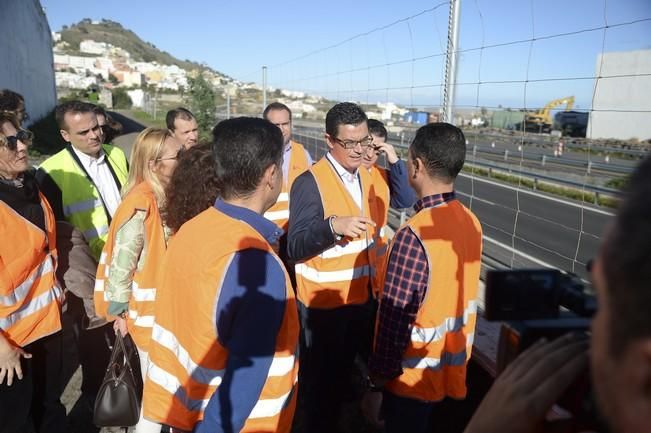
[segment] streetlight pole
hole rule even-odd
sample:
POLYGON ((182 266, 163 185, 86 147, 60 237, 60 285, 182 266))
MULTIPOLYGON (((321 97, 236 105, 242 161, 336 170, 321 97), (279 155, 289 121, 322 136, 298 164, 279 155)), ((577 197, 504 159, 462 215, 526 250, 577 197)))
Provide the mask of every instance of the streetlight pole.
POLYGON ((443 121, 454 124, 452 110, 454 102, 454 97, 456 82, 457 53, 458 49, 459 25, 460 6, 461 0, 450 0, 449 20, 445 75, 443 102, 443 121))
POLYGON ((263 109, 263 112, 267 105, 267 66, 263 66, 262 69, 262 75, 263 95, 263 104, 262 111, 263 109))

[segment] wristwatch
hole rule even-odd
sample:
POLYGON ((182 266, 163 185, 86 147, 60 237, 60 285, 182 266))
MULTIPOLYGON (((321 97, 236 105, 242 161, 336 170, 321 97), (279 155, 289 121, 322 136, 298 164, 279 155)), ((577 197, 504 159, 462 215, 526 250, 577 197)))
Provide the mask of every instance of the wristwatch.
POLYGON ((335 228, 334 230, 333 221, 338 217, 335 215, 333 215, 328 218, 328 220, 329 226, 331 231, 335 237, 336 242, 337 241, 341 240, 344 236, 340 234, 336 233, 335 228))

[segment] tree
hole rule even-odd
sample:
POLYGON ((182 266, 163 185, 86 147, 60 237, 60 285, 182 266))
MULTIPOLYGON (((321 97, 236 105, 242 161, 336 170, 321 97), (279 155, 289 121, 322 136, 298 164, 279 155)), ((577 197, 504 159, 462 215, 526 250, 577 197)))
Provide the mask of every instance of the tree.
POLYGON ((124 88, 115 88, 112 92, 113 103, 113 107, 119 109, 127 109, 131 108, 132 104, 131 98, 129 96, 127 92, 124 88))
POLYGON ((197 121, 201 140, 209 138, 211 131, 215 124, 215 92, 212 85, 206 81, 200 72, 196 77, 188 77, 188 88, 186 93, 186 97, 189 106, 197 121))

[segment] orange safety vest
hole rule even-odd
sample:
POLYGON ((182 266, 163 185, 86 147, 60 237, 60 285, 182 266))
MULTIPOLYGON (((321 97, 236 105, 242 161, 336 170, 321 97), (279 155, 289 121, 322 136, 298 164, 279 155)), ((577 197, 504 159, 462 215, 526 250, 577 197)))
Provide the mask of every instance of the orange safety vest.
POLYGON ((376 196, 375 205, 371 210, 372 219, 376 223, 375 234, 372 246, 370 249, 373 265, 375 269, 372 281, 373 294, 378 297, 383 288, 388 246, 388 212, 390 204, 390 191, 388 181, 388 173, 386 169, 380 168, 375 165, 369 171, 371 176, 373 193, 376 196))
POLYGON ((116 234, 123 225, 128 222, 137 210, 142 210, 146 212, 145 223, 145 242, 143 252, 145 259, 142 269, 134 271, 129 304, 127 327, 131 336, 139 349, 146 352, 148 348, 154 319, 154 301, 156 297, 158 282, 164 269, 161 265, 166 246, 163 223, 158 208, 154 194, 147 182, 141 182, 125 197, 116 211, 110 226, 108 237, 100 258, 96 279, 94 298, 97 314, 103 316, 108 316, 108 299, 105 289, 110 272, 111 263, 116 234))
MULTIPOLYGON (((346 305, 365 303, 368 299, 370 280, 373 272, 369 248, 372 242, 374 228, 370 227, 358 237, 353 239, 345 237, 326 250, 315 256, 295 264, 298 301, 311 308, 331 309, 346 305)), ((338 174, 327 158, 323 158, 312 166, 311 171, 316 181, 320 195, 325 217, 334 216, 372 216, 372 210, 375 206, 375 197, 372 190, 370 174, 364 168, 358 171, 361 184, 363 209, 359 208, 347 190, 338 174)))
POLYGON ((39 192, 41 206, 43 210, 45 222, 45 232, 20 215, 1 199, 0 202, 0 331, 12 344, 23 347, 39 339, 55 333, 61 329, 61 314, 62 291, 57 283, 55 274, 57 262, 56 243, 56 228, 54 215, 45 197, 39 192))
POLYGON ((264 213, 264 217, 272 221, 285 231, 287 231, 289 215, 289 194, 291 187, 298 176, 310 168, 308 162, 304 147, 302 144, 292 141, 291 144, 290 158, 287 179, 283 179, 282 189, 275 204, 268 210, 264 213))
POLYGON ((482 234, 481 225, 473 213, 455 199, 435 207, 421 210, 406 223, 420 240, 427 254, 429 277, 427 290, 413 326, 410 340, 403 355, 402 363, 403 373, 386 384, 386 388, 396 395, 424 401, 439 401, 447 396, 462 400, 466 395, 466 366, 471 354, 476 320, 477 302, 482 245, 482 234))
MULTIPOLYGON (((215 312, 219 298, 223 279, 234 254, 245 249, 259 249, 273 255, 282 267, 281 262, 268 243, 258 232, 244 222, 234 219, 211 207, 184 225, 175 236, 166 254, 163 266, 166 271, 161 282, 159 295, 156 300, 156 322, 153 329, 143 401, 143 414, 148 419, 190 432, 202 418, 207 404, 220 385, 230 353, 218 340, 215 312)), ((274 357, 259 399, 245 423, 242 432, 290 432, 296 401, 298 362, 296 355, 299 331, 298 314, 290 280, 285 271, 286 311, 277 337, 274 357)), ((246 272, 257 272, 254 268, 246 272)))

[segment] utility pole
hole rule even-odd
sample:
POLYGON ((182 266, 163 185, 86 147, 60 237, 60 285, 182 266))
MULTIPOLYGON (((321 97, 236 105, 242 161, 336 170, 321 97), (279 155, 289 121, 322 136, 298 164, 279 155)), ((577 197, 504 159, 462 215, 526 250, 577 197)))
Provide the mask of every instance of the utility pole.
POLYGON ((227 96, 226 101, 227 119, 229 119, 231 118, 231 93, 229 88, 228 87, 226 92, 227 96))
POLYGON ((153 119, 156 120, 157 118, 157 107, 158 91, 158 87, 155 91, 154 100, 154 108, 153 119))
POLYGON ((462 0, 450 0, 449 20, 448 31, 448 39, 446 56, 445 79, 443 92, 443 121, 454 124, 454 120, 452 110, 454 103, 454 99, 456 80, 457 54, 458 49, 459 29, 460 4, 462 0))
POLYGON ((262 69, 262 75, 263 95, 263 104, 262 111, 263 109, 263 112, 267 105, 267 66, 263 66, 262 69))

